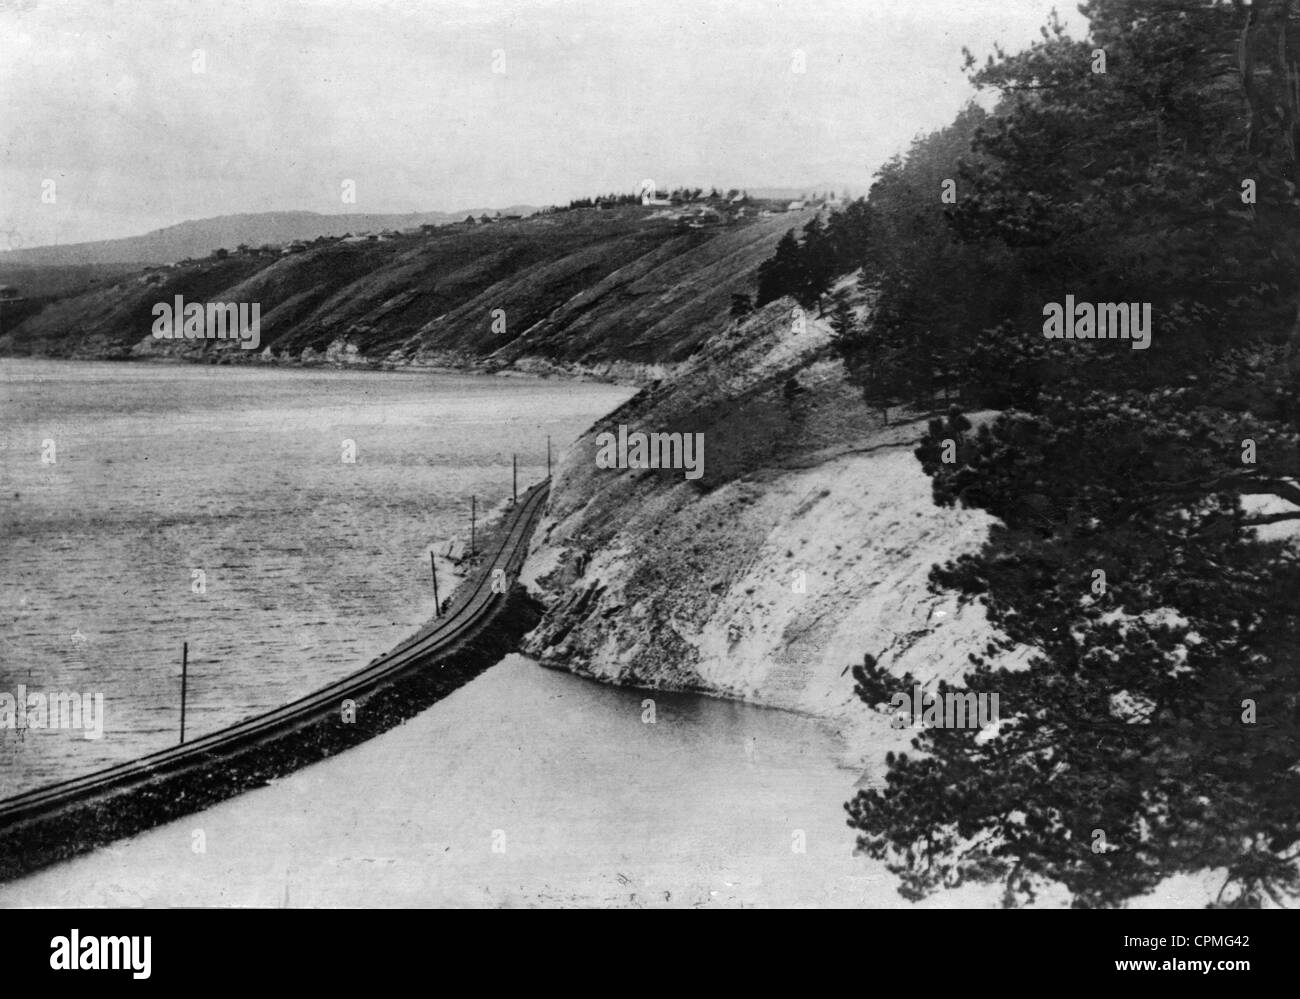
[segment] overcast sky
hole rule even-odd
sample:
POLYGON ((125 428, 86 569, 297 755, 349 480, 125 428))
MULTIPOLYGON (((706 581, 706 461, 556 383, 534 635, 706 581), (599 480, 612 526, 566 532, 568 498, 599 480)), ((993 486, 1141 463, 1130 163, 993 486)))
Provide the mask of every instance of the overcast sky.
MULTIPOLYGON (((852 185, 863 194, 875 169, 916 134, 946 124, 972 93, 960 70, 963 44, 983 57, 997 40, 1015 49, 1032 41, 1053 5, 1049 0, 578 0, 574 2, 452 2, 416 0, 0 0, 0 249, 14 230, 26 246, 130 235, 189 219, 236 212, 279 210, 398 212, 556 203, 587 194, 634 189, 646 177, 663 187, 852 185), (356 205, 342 202, 343 181, 355 181, 356 205), (45 180, 54 180, 54 204, 41 201, 45 180)), ((1069 2, 1060 6, 1073 35, 1085 24, 1069 2)))

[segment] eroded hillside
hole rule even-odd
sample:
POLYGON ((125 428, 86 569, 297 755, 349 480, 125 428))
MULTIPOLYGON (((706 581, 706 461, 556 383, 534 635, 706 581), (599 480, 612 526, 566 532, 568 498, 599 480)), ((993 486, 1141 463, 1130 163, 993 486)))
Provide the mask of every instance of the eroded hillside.
POLYGON ((888 725, 857 702, 848 668, 869 652, 895 672, 959 682, 969 653, 984 653, 992 634, 981 605, 929 591, 930 566, 981 546, 993 519, 981 511, 935 507, 929 480, 912 452, 925 427, 915 420, 887 426, 861 399, 830 350, 830 329, 811 315, 797 333, 787 298, 738 323, 727 324, 669 379, 645 390, 591 429, 563 458, 526 578, 550 608, 525 649, 545 663, 604 680, 655 688, 696 690, 875 726, 888 739, 888 725), (632 431, 700 433, 704 441, 704 475, 691 482, 680 469, 601 469, 596 461, 598 433, 617 432, 620 423, 632 431))
POLYGON ((686 358, 700 346, 704 332, 725 321, 733 293, 752 293, 755 271, 785 231, 805 223, 811 212, 742 217, 691 226, 683 218, 634 206, 607 210, 580 210, 477 225, 460 224, 373 240, 324 239, 291 253, 231 252, 229 256, 149 269, 111 285, 55 302, 0 337, 0 353, 73 358, 169 358, 225 363, 272 361, 400 366, 429 365, 495 370, 512 366, 527 370, 552 367, 643 380, 686 358), (178 295, 186 302, 259 303, 262 322, 257 350, 243 350, 235 340, 165 340, 152 337, 155 305, 173 302, 178 295))

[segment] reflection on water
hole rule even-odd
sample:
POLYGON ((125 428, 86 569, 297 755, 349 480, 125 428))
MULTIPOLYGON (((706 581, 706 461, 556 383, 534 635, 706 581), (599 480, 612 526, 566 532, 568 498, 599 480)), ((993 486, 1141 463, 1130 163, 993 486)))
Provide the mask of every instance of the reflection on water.
POLYGON ((471 493, 488 510, 509 496, 511 452, 519 452, 521 486, 544 477, 547 434, 558 451, 631 394, 624 388, 537 380, 430 374, 250 369, 0 360, 0 691, 103 693, 105 708, 104 738, 86 739, 83 732, 0 729, 0 796, 164 748, 178 738, 181 646, 189 642, 186 736, 200 735, 297 697, 361 667, 421 624, 432 610, 427 546, 465 528, 471 493), (356 462, 344 462, 351 441, 356 462))

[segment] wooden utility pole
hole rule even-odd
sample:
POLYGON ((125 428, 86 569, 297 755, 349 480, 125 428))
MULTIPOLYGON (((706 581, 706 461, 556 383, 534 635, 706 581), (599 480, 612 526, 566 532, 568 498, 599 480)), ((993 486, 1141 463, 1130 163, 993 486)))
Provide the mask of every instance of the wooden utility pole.
POLYGON ((551 439, 550 435, 547 435, 547 478, 551 478, 551 439))
POLYGON ((180 743, 184 744, 187 677, 188 642, 183 642, 182 672, 181 711, 180 720, 180 743))
MULTIPOLYGON (((23 704, 15 706, 16 718, 15 722, 19 733, 19 740, 25 742, 25 736, 28 726, 27 702, 24 700, 23 704)), ((32 671, 30 666, 27 671, 27 682, 30 686, 32 671)))
POLYGON ((436 572, 436 565, 434 552, 431 549, 430 553, 431 569, 435 599, 435 617, 440 613, 440 602, 438 592, 438 586, 436 572))
POLYGON ((471 557, 475 554, 475 531, 476 509, 476 497, 472 495, 471 516, 471 549, 470 553, 471 557))
POLYGON ((512 506, 517 504, 517 454, 512 454, 512 506))

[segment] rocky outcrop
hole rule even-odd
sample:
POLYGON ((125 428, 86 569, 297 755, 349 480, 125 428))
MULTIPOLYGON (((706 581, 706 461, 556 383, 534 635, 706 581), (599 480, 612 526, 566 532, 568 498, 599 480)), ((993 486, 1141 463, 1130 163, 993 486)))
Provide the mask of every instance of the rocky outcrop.
MULTIPOLYGON (((935 507, 930 482, 911 452, 925 426, 918 419, 887 426, 865 406, 829 350, 830 329, 810 316, 797 333, 788 300, 723 329, 669 379, 646 389, 589 431, 563 458, 527 570, 527 581, 549 609, 525 649, 546 664, 615 683, 703 692, 832 717, 861 719, 849 667, 870 652, 886 666, 924 678, 958 680, 972 653, 984 653, 993 636, 981 605, 929 589, 930 567, 980 546, 993 519, 981 511, 935 507), (622 424, 632 431, 702 433, 705 474, 690 482, 680 470, 599 468, 595 437, 622 424)), ((1029 653, 1018 649, 1009 664, 1029 653)))

